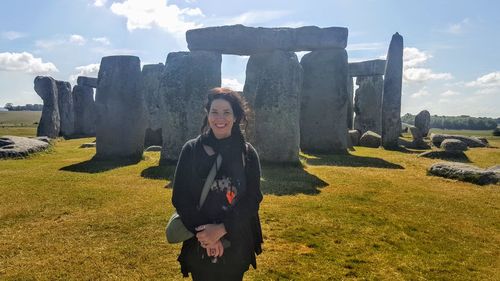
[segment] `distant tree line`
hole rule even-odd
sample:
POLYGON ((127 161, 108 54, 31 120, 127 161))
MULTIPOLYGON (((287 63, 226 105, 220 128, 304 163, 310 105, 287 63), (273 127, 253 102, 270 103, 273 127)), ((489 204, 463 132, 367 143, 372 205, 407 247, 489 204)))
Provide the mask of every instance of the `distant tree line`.
MULTIPOLYGON (((433 115, 431 117, 430 124, 430 128, 450 129, 482 130, 492 130, 496 128, 500 122, 500 118, 477 117, 473 117, 465 115, 457 116, 443 116, 433 115)), ((401 117, 402 122, 414 125, 415 115, 414 115, 408 113, 401 117)))
POLYGON ((7 103, 4 107, 6 109, 10 111, 42 111, 43 107, 43 105, 41 104, 27 104, 23 106, 22 105, 18 105, 16 106, 11 103, 7 103))

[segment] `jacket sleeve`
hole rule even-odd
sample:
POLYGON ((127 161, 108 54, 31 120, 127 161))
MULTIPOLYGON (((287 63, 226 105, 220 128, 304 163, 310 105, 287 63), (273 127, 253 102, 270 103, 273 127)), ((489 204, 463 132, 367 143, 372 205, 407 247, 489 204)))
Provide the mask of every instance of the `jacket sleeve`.
POLYGON ((240 198, 227 214, 223 222, 229 237, 234 233, 244 229, 249 222, 258 215, 259 205, 263 198, 260 187, 260 182, 261 170, 259 158, 257 153, 253 147, 249 144, 248 154, 248 158, 245 169, 246 173, 247 188, 241 199, 240 198))
POLYGON ((194 143, 188 142, 183 147, 181 151, 175 172, 173 185, 172 202, 173 205, 176 209, 183 223, 192 233, 196 233, 195 228, 202 224, 201 214, 197 208, 198 201, 193 196, 192 188, 194 188, 192 180, 194 176, 192 173, 194 169, 193 164, 194 143))

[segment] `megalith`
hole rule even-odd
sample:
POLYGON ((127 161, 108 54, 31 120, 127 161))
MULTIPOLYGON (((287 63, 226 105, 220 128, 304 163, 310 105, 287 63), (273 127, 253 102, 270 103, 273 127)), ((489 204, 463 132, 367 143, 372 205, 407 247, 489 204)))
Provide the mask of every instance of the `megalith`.
POLYGON ((55 138, 59 136, 60 130, 60 116, 58 102, 58 91, 56 81, 52 77, 44 76, 37 76, 34 80, 34 89, 38 95, 42 98, 43 102, 43 106, 41 118, 37 130, 37 136, 46 136, 51 138, 55 138))
POLYGON ((74 134, 75 118, 74 114, 74 110, 73 99, 71 89, 71 85, 69 82, 61 81, 56 81, 58 92, 58 103, 60 118, 60 136, 68 137, 74 134))
POLYGON ((397 31, 392 37, 387 55, 387 59, 384 78, 384 86, 382 100, 382 147, 389 149, 393 149, 398 147, 398 140, 401 130, 401 122, 400 118, 401 106, 402 82, 403 60, 403 38, 397 31))
POLYGON ((146 107, 147 126, 146 128, 144 146, 147 147, 153 145, 162 145, 162 133, 161 124, 163 116, 160 107, 164 104, 163 97, 159 95, 159 86, 161 77, 165 66, 162 62, 158 64, 152 64, 144 65, 142 71, 144 96, 146 107))
POLYGON ((244 89, 244 95, 253 113, 250 119, 253 124, 249 124, 250 132, 249 140, 253 142, 259 152, 259 156, 262 161, 278 163, 299 163, 300 129, 300 95, 303 78, 303 71, 295 53, 277 50, 272 52, 256 54, 249 57, 246 70, 246 79, 244 89))
POLYGON ((124 159, 122 160, 138 161, 142 158, 144 145, 144 136, 146 124, 145 115, 145 107, 142 77, 139 57, 133 56, 109 56, 102 58, 98 75, 96 97, 96 159, 111 160, 124 159))
POLYGON ((86 137, 95 136, 95 112, 94 91, 92 87, 79 85, 74 85, 72 93, 75 119, 74 132, 75 136, 86 137))
POLYGON ((354 129, 360 131, 361 135, 368 131, 371 131, 381 135, 381 123, 382 103, 383 81, 382 75, 377 75, 375 76, 358 76, 356 79, 356 83, 359 87, 356 89, 354 107, 355 116, 354 121, 354 129))
POLYGON ((162 97, 163 103, 161 107, 162 131, 162 148, 160 161, 160 165, 175 163, 178 158, 183 145, 188 140, 195 137, 200 134, 200 130, 205 112, 204 105, 206 101, 208 90, 221 85, 221 67, 222 57, 220 53, 205 51, 194 51, 192 52, 173 52, 168 54, 163 73, 160 82, 158 95, 162 97))
POLYGON ((348 101, 348 82, 349 76, 348 71, 347 52, 343 49, 331 49, 325 50, 313 51, 303 56, 301 62, 304 72, 304 80, 301 96, 300 129, 300 146, 303 151, 319 152, 326 153, 346 153, 348 145, 347 111, 348 101))
POLYGON ((417 127, 421 132, 423 136, 423 137, 427 137, 428 134, 430 129, 430 121, 431 117, 429 111, 425 110, 420 111, 415 117, 414 121, 415 127, 417 127))
POLYGON ((97 88, 97 78, 93 77, 79 76, 77 78, 77 84, 82 86, 86 86, 94 88, 97 88))

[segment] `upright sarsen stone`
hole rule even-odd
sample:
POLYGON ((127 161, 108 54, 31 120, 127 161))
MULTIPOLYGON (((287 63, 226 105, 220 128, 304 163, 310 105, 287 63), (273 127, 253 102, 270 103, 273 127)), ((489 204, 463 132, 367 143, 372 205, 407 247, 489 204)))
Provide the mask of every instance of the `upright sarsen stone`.
POLYGON ((75 121, 73 99, 71 89, 71 85, 69 82, 61 81, 55 81, 58 89, 58 104, 60 116, 60 135, 67 137, 74 134, 75 125, 75 121))
POLYGON ((44 76, 37 76, 34 81, 34 89, 38 95, 42 98, 43 102, 43 108, 41 118, 37 130, 37 136, 46 136, 51 138, 55 138, 59 136, 60 130, 60 118, 58 102, 58 91, 56 81, 52 77, 44 76))
POLYGON ((204 106, 207 96, 208 90, 221 85, 221 67, 222 57, 220 53, 204 51, 196 51, 194 52, 174 52, 168 54, 163 74, 160 81, 159 94, 163 98, 162 113, 162 140, 163 142, 160 161, 161 165, 169 163, 173 163, 177 160, 183 145, 186 141, 197 136, 200 132, 201 125, 204 115, 204 106))
POLYGON ((431 117, 429 111, 425 110, 420 111, 415 117, 414 123, 417 128, 419 129, 423 136, 423 137, 427 137, 428 134, 430 129, 430 121, 431 117))
POLYGON ((251 132, 250 139, 254 144, 259 152, 260 159, 267 162, 284 163, 299 163, 300 127, 299 123, 300 117, 299 97, 301 93, 303 70, 294 52, 274 51, 274 52, 251 55, 247 64, 244 94, 253 113, 250 120, 254 121, 250 124, 251 132))
POLYGON ((92 87, 87 86, 75 85, 72 92, 75 118, 74 133, 76 136, 85 137, 95 136, 95 112, 94 91, 92 87))
POLYGON ((163 97, 159 95, 159 88, 160 82, 165 66, 162 62, 158 64, 154 64, 144 65, 142 70, 144 95, 146 106, 146 115, 148 123, 145 135, 145 146, 158 145, 162 145, 162 131, 161 129, 163 116, 161 108, 164 103, 163 97))
POLYGON ((382 101, 382 146, 385 148, 396 148, 398 145, 398 140, 401 130, 401 122, 400 118, 401 106, 402 81, 403 61, 403 37, 396 32, 392 37, 387 56, 387 60, 384 78, 384 87, 382 101))
POLYGON ((355 129, 360 131, 361 135, 368 131, 371 131, 381 135, 382 91, 383 93, 383 79, 381 75, 375 76, 358 76, 355 83, 359 86, 355 94, 354 112, 355 110, 354 129, 355 129))
POLYGON ((108 160, 121 159, 136 161, 141 159, 143 153, 145 126, 146 128, 145 109, 145 104, 143 94, 143 84, 139 58, 134 56, 110 56, 102 58, 98 76, 96 98, 96 153, 95 158, 108 160))
POLYGON ((307 151, 333 153, 342 153, 346 152, 348 145, 347 110, 348 102, 348 81, 349 77, 348 73, 347 52, 343 49, 332 49, 328 50, 314 51, 307 54, 302 58, 301 62, 304 72, 304 80, 301 98, 300 129, 300 145, 302 150, 307 151))

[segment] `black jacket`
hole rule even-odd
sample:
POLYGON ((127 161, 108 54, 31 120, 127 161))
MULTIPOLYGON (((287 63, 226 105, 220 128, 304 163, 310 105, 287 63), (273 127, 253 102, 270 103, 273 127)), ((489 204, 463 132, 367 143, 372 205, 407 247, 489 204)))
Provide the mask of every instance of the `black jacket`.
MULTIPOLYGON (((225 250, 223 255, 216 264, 212 264, 205 254, 205 250, 199 244, 195 236, 184 242, 178 260, 181 265, 181 270, 184 276, 196 269, 207 267, 216 268, 226 272, 234 270, 239 271, 246 270, 251 263, 256 269, 255 254, 260 254, 262 239, 261 227, 258 215, 259 205, 263 198, 260 188, 260 164, 257 152, 248 142, 245 154, 245 165, 246 189, 238 196, 242 196, 226 214, 222 221, 228 233, 223 237, 231 242, 231 246, 225 250)), ((185 226, 194 233, 197 226, 212 223, 204 212, 200 212, 197 207, 206 177, 217 156, 208 156, 203 147, 203 138, 200 136, 189 141, 183 146, 175 172, 173 188, 172 202, 185 226)))

